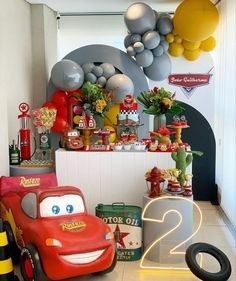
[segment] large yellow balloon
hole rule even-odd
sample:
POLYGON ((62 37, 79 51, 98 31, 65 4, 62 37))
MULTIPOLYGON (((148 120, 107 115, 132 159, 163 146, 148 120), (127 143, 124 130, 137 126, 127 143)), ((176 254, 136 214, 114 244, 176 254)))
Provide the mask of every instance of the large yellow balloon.
POLYGON ((194 50, 199 48, 201 42, 192 42, 185 40, 184 39, 182 43, 184 48, 188 50, 194 50))
POLYGON ((201 51, 199 48, 194 50, 189 50, 185 49, 183 53, 183 55, 187 60, 192 61, 197 60, 199 57, 201 53, 201 51))
POLYGON ((110 130, 111 131, 115 131, 115 132, 110 135, 108 139, 109 143, 112 143, 116 141, 116 135, 117 137, 115 128, 111 126, 107 125, 105 125, 104 128, 106 128, 110 130))
POLYGON ((184 0, 177 8, 173 20, 174 28, 178 35, 182 38, 189 41, 202 41, 208 38, 215 30, 218 24, 219 20, 219 14, 217 9, 214 5, 210 0, 184 0))
POLYGON ((170 43, 168 51, 169 51, 170 55, 175 56, 173 57, 178 57, 182 55, 184 51, 184 46, 183 48, 182 44, 174 42, 172 43, 170 43))
POLYGON ((215 48, 216 44, 216 41, 214 37, 212 36, 209 37, 209 38, 201 42, 200 47, 200 49, 207 52, 211 51, 215 48))
POLYGON ((112 125, 117 124, 117 115, 119 112, 119 104, 117 103, 115 104, 113 104, 110 109, 105 115, 104 122, 105 125, 109 125, 114 126, 112 125))

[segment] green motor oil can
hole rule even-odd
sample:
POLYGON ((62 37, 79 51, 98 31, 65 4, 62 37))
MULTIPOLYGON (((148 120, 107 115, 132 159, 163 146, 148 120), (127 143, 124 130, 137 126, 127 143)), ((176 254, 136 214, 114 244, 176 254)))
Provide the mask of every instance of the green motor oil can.
POLYGON ((110 205, 98 204, 96 208, 96 216, 100 217, 104 221, 108 224, 114 233, 116 239, 117 251, 117 259, 120 261, 131 261, 140 260, 142 253, 142 223, 141 216, 142 210, 139 206, 126 205, 123 203, 118 202, 110 205))

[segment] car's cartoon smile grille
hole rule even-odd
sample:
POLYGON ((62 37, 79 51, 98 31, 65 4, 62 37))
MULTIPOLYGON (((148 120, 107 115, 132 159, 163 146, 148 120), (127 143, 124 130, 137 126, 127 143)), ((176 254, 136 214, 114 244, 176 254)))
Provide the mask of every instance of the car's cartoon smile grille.
POLYGON ((104 249, 100 250, 99 250, 91 252, 78 254, 66 255, 61 255, 61 258, 67 262, 74 264, 84 264, 92 262, 99 258, 104 252, 106 250, 104 249))

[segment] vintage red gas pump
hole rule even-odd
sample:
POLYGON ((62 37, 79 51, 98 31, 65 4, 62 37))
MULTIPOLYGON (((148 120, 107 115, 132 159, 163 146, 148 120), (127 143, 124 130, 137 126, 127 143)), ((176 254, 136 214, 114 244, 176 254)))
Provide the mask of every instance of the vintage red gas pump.
POLYGON ((154 198, 161 195, 161 192, 160 183, 164 181, 162 177, 161 172, 157 167, 154 167, 151 171, 149 177, 146 178, 146 181, 149 182, 150 182, 149 195, 149 197, 154 198))
POLYGON ((30 116, 28 113, 29 109, 30 109, 28 104, 26 103, 22 103, 19 105, 19 109, 21 113, 22 114, 18 115, 18 119, 20 119, 20 127, 21 127, 19 132, 20 140, 21 159, 24 160, 30 160, 31 156, 30 143, 30 133, 29 124, 30 116))

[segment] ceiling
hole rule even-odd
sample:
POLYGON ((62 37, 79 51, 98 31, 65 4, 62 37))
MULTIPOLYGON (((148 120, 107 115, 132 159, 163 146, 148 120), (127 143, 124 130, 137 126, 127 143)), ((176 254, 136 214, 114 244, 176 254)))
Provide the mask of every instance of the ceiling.
MULTIPOLYGON (((114 12, 125 12, 129 6, 133 3, 139 2, 140 1, 122 0, 65 0, 25 0, 32 4, 45 4, 52 9, 57 12, 61 14, 72 13, 100 13, 105 12, 109 13, 114 12)), ((175 12, 176 8, 182 1, 182 0, 145 0, 141 2, 144 2, 154 9, 159 12, 175 12)))

